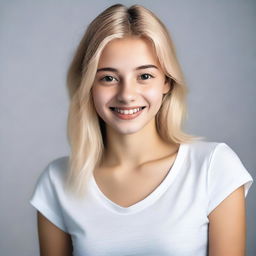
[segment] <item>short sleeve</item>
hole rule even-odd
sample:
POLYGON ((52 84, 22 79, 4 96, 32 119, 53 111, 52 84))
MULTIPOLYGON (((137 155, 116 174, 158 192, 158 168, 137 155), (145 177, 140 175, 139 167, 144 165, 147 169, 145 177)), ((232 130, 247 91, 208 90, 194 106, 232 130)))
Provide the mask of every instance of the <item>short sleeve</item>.
POLYGON ((213 210, 228 196, 234 191, 241 186, 244 185, 244 196, 246 197, 249 190, 253 182, 253 179, 249 173, 245 168, 241 161, 235 152, 225 143, 219 143, 215 148, 212 154, 208 170, 208 182, 207 186, 208 192, 208 205, 207 216, 213 210))
POLYGON ((62 212, 59 201, 57 196, 56 191, 51 178, 50 171, 51 167, 51 163, 49 163, 45 169, 43 171, 39 177, 35 186, 33 194, 31 199, 30 200, 30 204, 33 206, 45 216, 45 217, 59 228, 65 232, 67 232, 67 228, 66 227, 63 219, 62 212))

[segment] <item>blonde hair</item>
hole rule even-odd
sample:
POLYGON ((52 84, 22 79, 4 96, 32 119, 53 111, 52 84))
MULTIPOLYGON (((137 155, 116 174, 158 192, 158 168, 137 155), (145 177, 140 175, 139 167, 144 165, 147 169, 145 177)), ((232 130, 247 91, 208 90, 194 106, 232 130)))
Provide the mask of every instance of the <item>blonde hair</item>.
POLYGON ((168 32, 164 25, 151 11, 140 5, 133 5, 128 8, 121 4, 117 4, 108 8, 98 15, 89 25, 77 49, 68 71, 67 78, 67 84, 70 100, 70 104, 67 127, 68 138, 71 149, 69 160, 69 169, 67 179, 66 188, 74 193, 79 197, 83 196, 87 187, 87 183, 95 168, 101 163, 104 150, 105 128, 103 120, 97 115, 93 103, 91 90, 96 73, 97 67, 101 52, 108 42, 117 38, 123 38, 129 36, 137 36, 149 39, 153 44, 160 64, 170 84, 171 88, 168 93, 164 95, 162 105, 156 116, 156 124, 158 133, 165 141, 173 143, 190 143, 194 141, 204 139, 204 137, 198 137, 187 134, 181 130, 187 114, 185 99, 188 92, 180 66, 176 57, 174 45, 168 32))

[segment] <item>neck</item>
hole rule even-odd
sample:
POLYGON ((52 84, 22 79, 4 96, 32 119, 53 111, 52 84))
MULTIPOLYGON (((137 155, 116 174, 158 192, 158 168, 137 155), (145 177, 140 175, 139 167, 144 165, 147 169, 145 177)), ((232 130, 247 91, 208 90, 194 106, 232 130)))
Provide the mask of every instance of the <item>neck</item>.
POLYGON ((166 143, 168 142, 163 141, 157 131, 155 121, 148 124, 148 125, 136 133, 130 134, 122 134, 118 133, 109 127, 107 127, 106 134, 107 142, 103 163, 109 166, 124 166, 128 168, 134 168, 139 167, 148 162, 154 160, 164 157, 172 153, 176 144, 166 143))

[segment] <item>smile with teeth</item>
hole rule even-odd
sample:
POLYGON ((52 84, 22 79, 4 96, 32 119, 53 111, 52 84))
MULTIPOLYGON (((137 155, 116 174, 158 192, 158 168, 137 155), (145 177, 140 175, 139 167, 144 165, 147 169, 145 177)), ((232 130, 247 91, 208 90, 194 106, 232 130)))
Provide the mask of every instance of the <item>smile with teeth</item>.
POLYGON ((122 114, 129 115, 135 114, 136 112, 140 111, 145 107, 139 107, 141 108, 137 108, 128 110, 123 110, 116 108, 111 108, 111 110, 122 114))

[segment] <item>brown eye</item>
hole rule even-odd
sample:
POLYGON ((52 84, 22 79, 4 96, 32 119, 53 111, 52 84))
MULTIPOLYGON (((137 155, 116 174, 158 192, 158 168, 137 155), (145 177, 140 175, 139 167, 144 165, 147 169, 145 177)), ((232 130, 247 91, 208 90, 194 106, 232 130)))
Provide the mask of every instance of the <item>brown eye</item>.
POLYGON ((153 78, 153 76, 147 73, 140 75, 140 79, 143 80, 147 80, 153 78))
POLYGON ((102 78, 99 80, 107 82, 111 82, 115 80, 118 80, 111 76, 106 76, 102 78))

